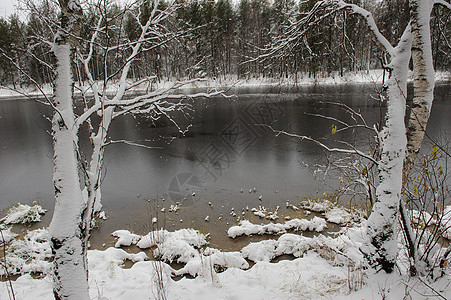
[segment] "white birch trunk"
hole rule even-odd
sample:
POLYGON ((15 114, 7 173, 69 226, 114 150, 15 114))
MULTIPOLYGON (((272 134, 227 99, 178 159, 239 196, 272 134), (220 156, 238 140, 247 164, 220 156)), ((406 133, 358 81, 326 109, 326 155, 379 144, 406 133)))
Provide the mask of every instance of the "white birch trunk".
MULTIPOLYGON (((414 165, 417 156, 422 144, 430 114, 434 96, 435 78, 435 72, 433 66, 430 25, 430 18, 434 4, 439 4, 451 9, 450 3, 439 0, 410 0, 410 16, 412 31, 412 56, 414 80, 414 88, 413 103, 411 108, 407 126, 407 146, 403 169, 403 186, 407 182, 409 174, 414 165)), ((417 240, 411 229, 410 222, 405 210, 403 201, 400 205, 401 218, 409 248, 409 254, 414 263, 411 267, 411 274, 416 275, 418 271, 423 275, 427 273, 428 262, 420 262, 418 258, 422 255, 417 246, 417 240)))
POLYGON ((71 48, 69 44, 59 45, 55 43, 54 50, 57 61, 57 75, 55 85, 54 105, 55 109, 52 123, 54 154, 54 163, 53 178, 55 193, 55 208, 49 231, 51 240, 51 245, 54 256, 54 279, 53 286, 55 299, 75 299, 80 300, 89 299, 88 288, 85 234, 81 217, 86 205, 80 183, 77 153, 78 147, 77 133, 74 126, 75 121, 73 109, 73 95, 71 65, 71 48))
POLYGON ((403 178, 404 184, 414 164, 415 159, 422 144, 432 105, 435 83, 430 32, 430 17, 434 3, 434 1, 428 0, 410 0, 410 15, 412 31, 412 55, 414 79, 414 96, 407 127, 407 155, 404 163, 403 178))
POLYGON ((368 232, 371 242, 374 247, 370 254, 369 260, 387 272, 392 272, 395 264, 398 251, 397 246, 397 220, 398 204, 401 196, 403 163, 405 156, 406 144, 405 125, 404 121, 406 104, 407 88, 407 73, 410 56, 411 37, 410 28, 407 28, 402 37, 398 45, 394 50, 389 67, 391 70, 390 77, 387 82, 387 94, 388 98, 386 120, 385 128, 380 132, 381 158, 379 165, 379 177, 380 181, 376 191, 376 195, 377 199, 373 207, 372 212, 368 220, 368 232))
POLYGON ((49 230, 50 236, 50 243, 54 257, 53 266, 53 289, 55 299, 71 299, 82 300, 89 299, 86 254, 87 249, 86 228, 82 218, 83 213, 86 209, 86 198, 83 192, 80 174, 78 152, 78 127, 75 123, 73 96, 73 78, 72 71, 73 53, 78 42, 76 38, 79 34, 82 11, 78 0, 60 0, 61 14, 61 27, 55 37, 53 49, 56 59, 56 76, 54 89, 52 131, 53 135, 54 161, 53 180, 55 192, 55 208, 49 230))

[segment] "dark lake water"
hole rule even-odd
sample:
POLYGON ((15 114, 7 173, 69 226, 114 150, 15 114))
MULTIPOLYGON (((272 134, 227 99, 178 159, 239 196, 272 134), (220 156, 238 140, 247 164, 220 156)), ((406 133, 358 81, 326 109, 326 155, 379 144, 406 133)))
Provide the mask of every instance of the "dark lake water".
MULTIPOLYGON (((330 187, 314 180, 311 172, 305 165, 324 160, 325 152, 315 145, 282 135, 278 136, 267 126, 316 138, 331 137, 331 126, 337 122, 316 117, 308 114, 324 114, 350 121, 349 115, 333 105, 319 103, 322 101, 340 101, 349 105, 363 114, 370 125, 380 121, 380 109, 373 99, 376 95, 374 86, 364 85, 343 85, 339 86, 311 86, 292 88, 239 88, 229 91, 237 96, 230 98, 199 99, 195 101, 191 119, 179 118, 182 125, 192 124, 187 134, 182 137, 173 124, 163 121, 156 125, 144 118, 127 117, 115 120, 110 133, 111 139, 141 142, 156 148, 148 149, 119 143, 107 146, 105 160, 106 170, 102 187, 102 203, 109 219, 101 223, 100 228, 93 233, 93 245, 111 244, 110 232, 119 229, 130 229, 141 234, 148 232, 152 217, 156 216, 169 229, 184 227, 193 227, 225 238, 224 231, 237 220, 230 215, 232 208, 240 216, 243 209, 263 205, 271 210, 280 205, 280 216, 290 213, 285 207, 286 199, 295 204, 306 197, 317 197, 335 185, 334 179, 330 180, 330 187), (181 209, 176 213, 167 210, 177 202, 181 202, 181 209), (208 214, 210 222, 203 220, 208 214)), ((49 223, 53 205, 52 170, 52 149, 48 108, 30 101, 0 101, 0 210, 19 203, 37 202, 49 210, 39 227, 49 223)), ((451 137, 451 100, 449 84, 437 84, 436 96, 428 130, 430 135, 440 137, 451 137)), ((363 145, 367 138, 365 133, 350 133, 339 136, 348 141, 363 145)), ((252 219, 251 213, 245 209, 245 217, 252 219)), ((212 243, 222 244, 217 237, 212 243)))

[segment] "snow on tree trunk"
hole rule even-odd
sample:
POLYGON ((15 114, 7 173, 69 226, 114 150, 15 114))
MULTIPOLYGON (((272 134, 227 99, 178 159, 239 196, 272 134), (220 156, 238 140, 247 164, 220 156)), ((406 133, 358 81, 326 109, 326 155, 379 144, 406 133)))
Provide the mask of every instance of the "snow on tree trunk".
POLYGON ((88 196, 87 206, 83 216, 83 221, 85 225, 85 230, 87 233, 85 238, 87 243, 91 229, 91 221, 94 214, 101 209, 101 187, 100 189, 105 145, 109 128, 111 124, 114 109, 112 107, 102 110, 102 116, 99 128, 97 133, 92 135, 91 141, 93 149, 89 166, 89 171, 87 172, 88 178, 87 183, 86 181, 88 196))
POLYGON ((428 0, 410 0, 410 13, 412 37, 412 55, 414 79, 414 96, 407 127, 407 152, 404 164, 403 177, 404 184, 414 164, 417 155, 422 143, 428 121, 433 100, 434 86, 435 85, 430 32, 430 17, 434 3, 434 1, 428 0))
POLYGON ((87 249, 85 225, 82 218, 83 213, 86 209, 86 196, 83 191, 80 176, 78 150, 78 127, 76 126, 74 114, 72 64, 80 30, 80 22, 82 11, 78 0, 60 0, 61 16, 60 28, 56 34, 53 49, 56 60, 56 76, 54 90, 52 127, 53 139, 53 178, 55 197, 55 208, 49 230, 50 238, 50 244, 54 256, 53 267, 53 288, 55 299, 75 299, 80 300, 89 299, 87 275, 87 266, 86 253, 87 249))
POLYGON ((77 154, 78 148, 78 142, 77 133, 74 129, 73 95, 71 65, 71 48, 69 44, 55 44, 54 51, 57 61, 57 75, 55 84, 54 107, 54 114, 52 122, 54 157, 53 179, 55 192, 55 208, 49 231, 50 233, 52 251, 54 255, 54 295, 56 299, 89 299, 88 288, 85 234, 81 217, 86 205, 80 183, 77 154))
POLYGON ((403 161, 405 157, 406 144, 405 125, 404 121, 407 91, 407 73, 411 50, 410 52, 411 39, 410 28, 407 28, 402 37, 398 45, 394 50, 388 67, 391 69, 390 76, 387 82, 387 95, 388 101, 387 106, 386 123, 384 128, 380 133, 379 137, 381 146, 381 159, 379 163, 379 184, 376 190, 376 195, 377 199, 373 207, 372 212, 368 220, 368 232, 373 249, 369 254, 369 258, 372 264, 380 267, 387 272, 392 272, 394 267, 398 251, 397 246, 397 220, 398 204, 400 199, 402 184, 402 179, 403 161))

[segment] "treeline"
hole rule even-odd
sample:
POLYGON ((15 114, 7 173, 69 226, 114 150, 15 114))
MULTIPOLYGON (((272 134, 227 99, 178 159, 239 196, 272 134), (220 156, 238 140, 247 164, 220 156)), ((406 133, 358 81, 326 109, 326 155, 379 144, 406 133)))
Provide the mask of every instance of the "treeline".
MULTIPOLYGON (((177 9, 162 22, 163 26, 155 29, 156 33, 147 43, 147 49, 138 54, 140 59, 130 67, 135 80, 155 75, 155 80, 193 78, 207 76, 215 78, 235 74, 238 78, 261 77, 271 77, 282 78, 301 74, 312 77, 328 75, 336 70, 340 73, 380 68, 383 62, 383 55, 372 42, 367 28, 358 16, 342 11, 313 25, 305 35, 286 49, 265 57, 269 48, 274 47, 285 37, 287 25, 300 18, 313 7, 317 1, 268 0, 241 0, 235 4, 228 0, 178 0, 177 9)), ((51 1, 45 0, 38 3, 34 1, 27 2, 28 17, 23 22, 14 14, 6 20, 0 17, 0 79, 2 84, 28 84, 33 80, 40 84, 51 82, 53 77, 53 60, 51 45, 58 23, 58 13, 51 1)), ((94 80, 104 80, 116 66, 124 64, 129 54, 122 46, 127 43, 133 44, 139 37, 140 27, 148 14, 154 13, 154 1, 145 2, 138 8, 134 7, 126 8, 100 1, 104 3, 85 8, 80 48, 80 53, 93 56, 90 62, 94 80), (89 41, 97 31, 98 36, 95 48, 90 46, 89 41)), ((404 28, 409 19, 406 0, 369 1, 357 0, 357 4, 372 11, 382 33, 395 45, 401 35, 400 28, 404 28)), ((436 6, 431 23, 435 70, 446 70, 450 68, 448 36, 450 37, 449 12, 436 6)), ((82 65, 77 65, 77 78, 81 81, 86 79, 82 65)), ((161 0, 157 7, 159 13, 163 13, 169 4, 161 0)))

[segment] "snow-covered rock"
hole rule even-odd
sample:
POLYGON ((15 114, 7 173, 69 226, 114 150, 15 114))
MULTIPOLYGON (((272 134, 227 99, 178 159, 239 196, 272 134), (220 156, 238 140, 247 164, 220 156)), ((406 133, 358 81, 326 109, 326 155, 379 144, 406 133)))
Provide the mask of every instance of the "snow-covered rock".
POLYGON ((294 219, 287 221, 284 225, 287 230, 306 231, 311 231, 322 232, 325 228, 326 230, 327 226, 326 221, 322 218, 314 216, 311 220, 301 219, 294 219))
POLYGON ((207 244, 206 237, 198 231, 193 229, 182 229, 172 232, 162 229, 161 230, 153 231, 144 236, 137 242, 137 246, 142 249, 156 246, 154 252, 154 256, 164 261, 169 262, 177 261, 179 263, 187 263, 191 260, 199 257, 199 253, 198 248, 207 244))
POLYGON ((141 239, 141 235, 134 234, 127 230, 116 230, 118 231, 114 231, 111 235, 118 238, 117 243, 116 241, 115 247, 118 248, 122 246, 129 246, 133 244, 135 244, 141 239))
POLYGON ((170 232, 164 229, 154 231, 150 232, 146 235, 141 237, 141 239, 137 242, 137 246, 142 249, 151 247, 172 240, 181 240, 197 248, 201 247, 207 243, 206 239, 206 235, 202 234, 197 230, 191 229, 182 229, 172 232, 170 232))
POLYGON ((251 243, 247 246, 242 249, 241 252, 244 257, 255 262, 260 261, 266 261, 268 262, 275 258, 275 250, 278 244, 277 240, 266 240, 255 243, 251 243))

